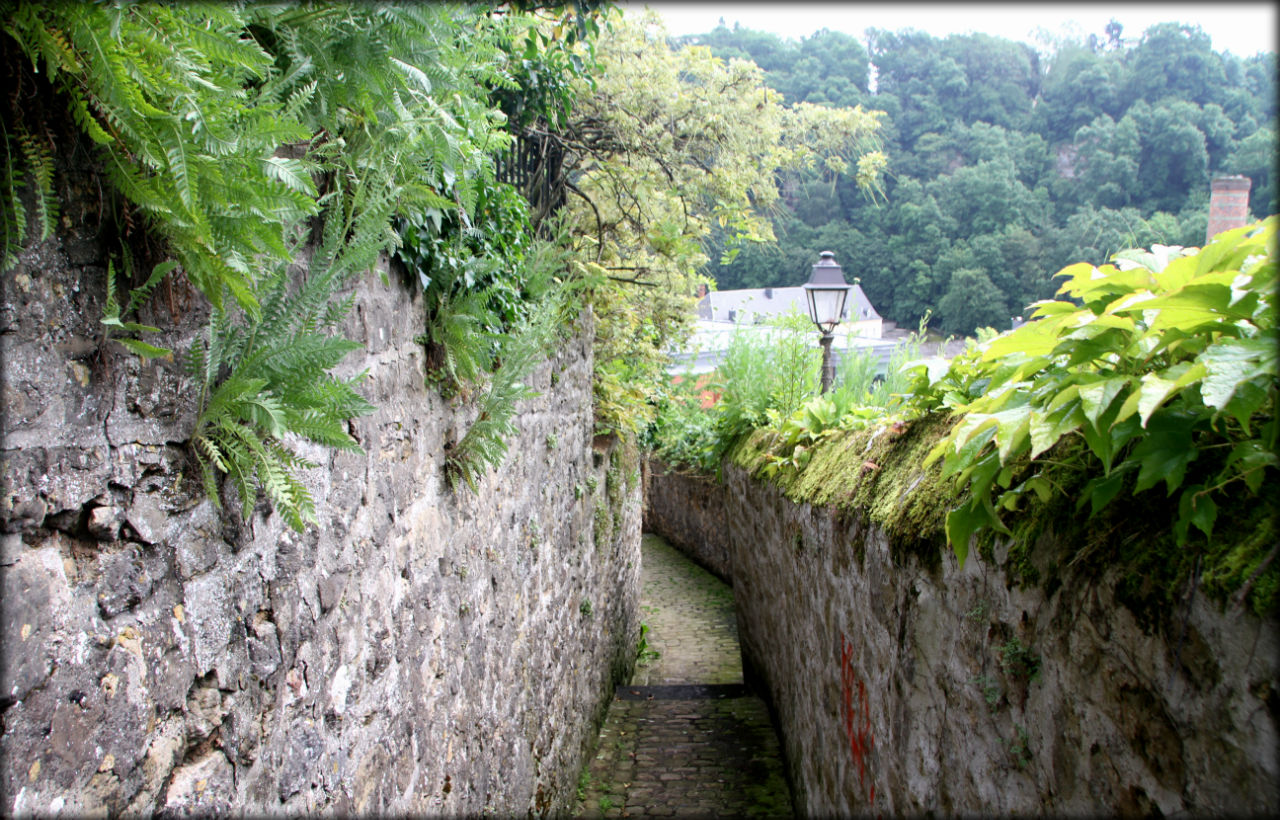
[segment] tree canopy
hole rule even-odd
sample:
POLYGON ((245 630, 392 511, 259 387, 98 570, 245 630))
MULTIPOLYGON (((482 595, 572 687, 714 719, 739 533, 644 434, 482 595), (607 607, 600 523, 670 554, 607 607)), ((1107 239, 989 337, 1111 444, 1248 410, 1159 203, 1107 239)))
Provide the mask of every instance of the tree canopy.
POLYGON ((724 288, 798 285, 821 250, 834 250, 885 317, 912 327, 931 309, 944 329, 971 334, 981 317, 969 307, 985 279, 999 291, 1006 317, 987 312, 983 320, 1003 328, 1032 301, 1050 296, 1049 273, 1075 261, 1102 264, 1116 250, 1155 242, 1198 247, 1205 239, 1209 181, 1216 174, 1243 174, 1252 180, 1251 209, 1255 218, 1276 212, 1276 55, 1269 53, 1246 58, 1213 51, 1209 37, 1196 26, 1162 23, 1131 39, 1114 21, 1105 31, 1059 43, 1045 55, 1025 45, 980 33, 936 38, 916 30, 871 30, 866 43, 844 42, 838 58, 811 60, 839 36, 825 30, 798 41, 726 25, 678 41, 706 45, 718 56, 750 56, 764 69, 764 81, 783 95, 784 104, 856 102, 885 113, 881 124, 888 164, 884 201, 871 202, 846 182, 824 187, 805 171, 784 175, 782 204, 772 219, 778 247, 746 249, 727 265, 708 264, 708 273, 724 288), (842 97, 822 96, 827 88, 848 90, 842 97))
POLYGON ((704 47, 671 47, 656 13, 615 20, 595 48, 600 67, 590 84, 584 79, 566 129, 554 135, 566 149, 566 171, 573 184, 568 211, 581 262, 595 270, 603 283, 593 296, 600 320, 597 349, 598 424, 608 428, 638 429, 652 413, 649 398, 662 378, 668 346, 690 322, 699 274, 710 260, 705 244, 713 234, 727 259, 738 250, 775 238, 768 215, 781 201, 775 175, 785 169, 834 186, 841 180, 854 189, 875 191, 886 159, 878 149, 878 114, 854 108, 837 108, 804 103, 784 107, 782 95, 766 86, 762 69, 753 62, 730 56, 726 61, 704 47))

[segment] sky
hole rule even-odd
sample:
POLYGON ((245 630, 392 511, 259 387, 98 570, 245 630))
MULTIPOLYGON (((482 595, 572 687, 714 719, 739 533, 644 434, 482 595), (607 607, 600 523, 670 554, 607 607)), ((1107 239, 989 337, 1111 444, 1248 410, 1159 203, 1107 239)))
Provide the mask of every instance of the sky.
MULTIPOLYGON (((792 39, 808 36, 823 27, 861 37, 866 28, 896 29, 914 28, 938 37, 967 32, 986 33, 1044 48, 1036 39, 1037 28, 1056 34, 1104 35, 1104 28, 1113 17, 1123 25, 1123 38, 1136 40, 1147 27, 1161 21, 1199 25, 1211 37, 1214 51, 1229 51, 1242 57, 1276 49, 1277 12, 1273 2, 1131 3, 892 3, 827 2, 821 3, 753 2, 721 3, 680 3, 661 0, 646 4, 663 15, 670 35, 708 33, 722 17, 731 28, 736 20, 747 28, 771 32, 792 39)), ((642 8, 646 3, 622 2, 627 10, 642 8)))

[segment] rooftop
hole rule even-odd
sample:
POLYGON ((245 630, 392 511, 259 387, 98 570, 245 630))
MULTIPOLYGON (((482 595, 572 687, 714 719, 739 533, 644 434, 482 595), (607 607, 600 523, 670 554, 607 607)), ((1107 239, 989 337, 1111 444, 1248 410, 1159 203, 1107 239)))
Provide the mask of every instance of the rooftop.
MULTIPOLYGON (((700 320, 747 321, 746 313, 761 319, 785 314, 794 309, 802 314, 807 314, 806 300, 803 286, 789 287, 711 291, 698 302, 698 313, 700 320)), ((881 318, 859 285, 855 283, 852 287, 842 318, 852 321, 877 320, 881 318)))

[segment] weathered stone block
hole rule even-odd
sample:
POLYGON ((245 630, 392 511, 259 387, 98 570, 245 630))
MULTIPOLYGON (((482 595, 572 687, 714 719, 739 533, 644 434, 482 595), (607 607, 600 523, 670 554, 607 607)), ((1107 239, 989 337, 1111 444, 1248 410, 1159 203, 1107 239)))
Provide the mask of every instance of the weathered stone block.
POLYGON ((153 582, 135 547, 118 552, 105 554, 99 558, 100 578, 98 585, 97 604, 104 618, 111 618, 138 605, 151 593, 153 582))
POLYGON ((138 493, 134 498, 125 517, 126 522, 132 530, 133 534, 144 544, 153 544, 157 543, 164 537, 165 515, 158 500, 152 495, 138 493))
POLYGON ((224 755, 217 751, 211 751, 199 760, 185 764, 174 771, 165 795, 162 810, 166 815, 179 816, 226 816, 233 813, 232 808, 235 792, 233 767, 224 755))

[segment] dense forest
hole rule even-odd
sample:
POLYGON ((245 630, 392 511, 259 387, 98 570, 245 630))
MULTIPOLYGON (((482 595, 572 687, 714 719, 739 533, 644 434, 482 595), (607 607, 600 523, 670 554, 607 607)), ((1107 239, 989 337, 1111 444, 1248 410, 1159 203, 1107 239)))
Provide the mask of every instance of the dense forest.
MULTIPOLYGON (((783 197, 771 215, 778 244, 747 244, 725 266, 711 262, 706 269, 722 289, 800 284, 821 250, 832 250, 885 317, 911 327, 931 311, 933 327, 966 335, 983 326, 1003 328, 1032 301, 1053 295, 1052 273, 1075 261, 1102 263, 1115 251, 1157 243, 1198 246, 1204 242, 1210 176, 1243 173, 1252 179, 1251 210, 1259 217, 1276 212, 1276 65, 1274 52, 1245 58, 1213 50, 1210 38, 1197 27, 1162 22, 1132 40, 1114 20, 1104 31, 1077 42, 1059 41, 1047 56, 1024 44, 978 33, 937 38, 915 31, 870 30, 866 41, 825 29, 799 41, 736 26, 676 39, 680 45, 707 45, 717 57, 754 60, 788 105, 801 102, 882 111, 881 134, 889 160, 882 196, 869 197, 848 180, 824 178, 813 170, 780 176, 783 197)), ((729 243, 719 240, 709 255, 714 261, 729 243)))

